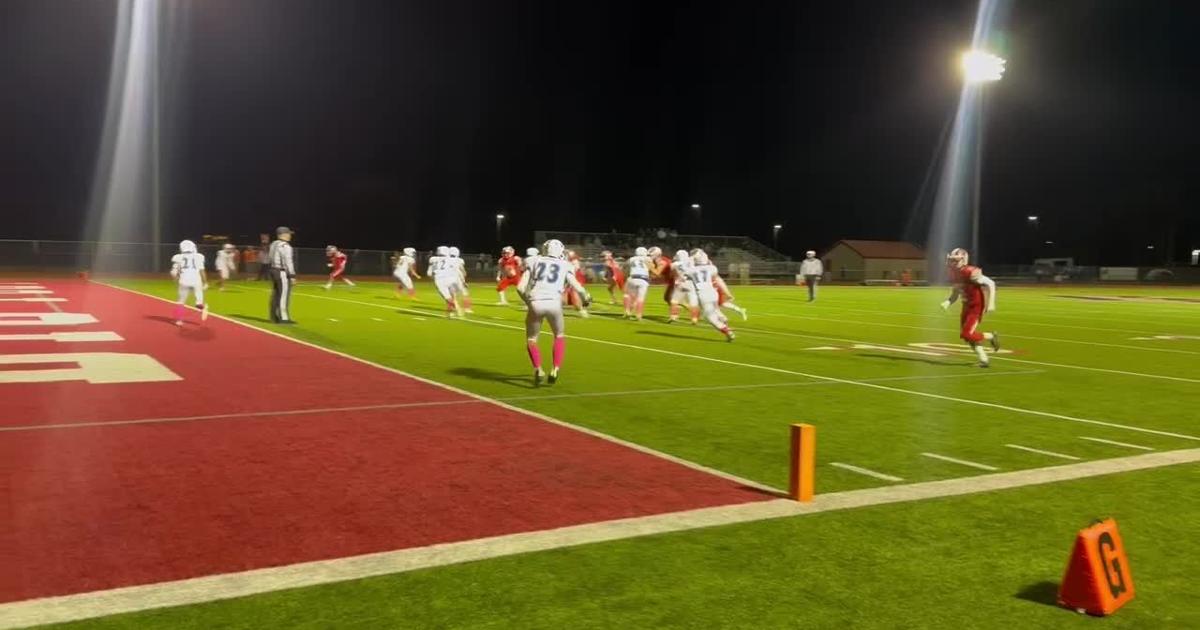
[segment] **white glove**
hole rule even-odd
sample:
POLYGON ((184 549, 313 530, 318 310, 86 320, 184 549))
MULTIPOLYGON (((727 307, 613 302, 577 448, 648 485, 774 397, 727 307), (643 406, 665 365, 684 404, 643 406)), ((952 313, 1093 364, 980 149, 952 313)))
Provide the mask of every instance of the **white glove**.
POLYGON ((947 310, 951 305, 951 301, 949 300, 944 300, 940 305, 941 309, 943 310, 947 310))

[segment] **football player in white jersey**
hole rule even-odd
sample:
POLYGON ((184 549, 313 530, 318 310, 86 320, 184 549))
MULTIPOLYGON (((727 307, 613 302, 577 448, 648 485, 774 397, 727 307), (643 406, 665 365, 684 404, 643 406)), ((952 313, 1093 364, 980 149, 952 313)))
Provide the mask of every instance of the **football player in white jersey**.
POLYGON ((430 257, 427 271, 427 275, 432 278, 439 295, 447 302, 447 317, 462 316, 464 311, 457 301, 458 287, 461 277, 458 267, 449 256, 449 248, 445 246, 438 246, 434 256, 430 257))
POLYGON ((629 272, 625 287, 623 298, 625 317, 634 318, 638 321, 642 320, 646 297, 649 286, 652 261, 645 247, 637 247, 633 256, 628 259, 627 264, 629 272))
POLYGON ((687 272, 692 263, 691 255, 686 250, 678 250, 672 262, 674 288, 669 297, 670 313, 668 323, 677 322, 681 304, 686 304, 689 309, 690 317, 693 325, 698 323, 700 311, 694 283, 689 280, 687 272))
POLYGON ((216 253, 214 260, 214 265, 219 274, 218 285, 218 291, 224 291, 225 283, 236 270, 236 261, 237 251, 234 245, 227 243, 216 253))
POLYGON ((718 268, 709 261, 705 251, 696 249, 692 257, 692 262, 682 268, 683 274, 692 287, 700 307, 706 320, 726 337, 727 341, 733 341, 735 335, 728 325, 727 320, 721 311, 718 303, 720 298, 715 282, 719 277, 718 268))
POLYGON ((414 279, 420 279, 421 277, 416 271, 416 252, 414 248, 410 247, 406 247, 402 251, 394 260, 394 268, 393 275, 396 279, 398 283, 397 290, 397 297, 401 295, 402 291, 407 294, 409 298, 415 299, 414 279))
POLYGON ((205 257, 197 251, 195 243, 190 240, 182 240, 179 245, 179 252, 172 257, 172 266, 170 274, 178 283, 178 300, 174 310, 175 320, 175 325, 182 326, 185 312, 186 302, 189 293, 194 294, 194 307, 200 310, 202 321, 206 320, 208 313, 204 300, 204 291, 207 287, 207 277, 205 269, 205 257))
POLYGON ((473 313, 472 304, 467 283, 466 263, 460 256, 460 252, 457 247, 452 246, 448 248, 448 254, 454 266, 457 270, 459 281, 457 287, 457 295, 459 296, 463 311, 467 313, 473 313))
POLYGON ((575 278, 573 265, 565 259, 565 248, 559 240, 551 239, 543 245, 543 255, 537 257, 525 272, 518 287, 518 293, 527 304, 526 327, 527 350, 534 370, 534 383, 537 387, 547 375, 543 370, 540 350, 537 343, 543 321, 548 321, 554 337, 552 367, 547 380, 552 384, 557 382, 565 353, 565 329, 562 299, 565 288, 569 286, 576 291, 585 307, 591 304, 592 299, 582 284, 575 278))

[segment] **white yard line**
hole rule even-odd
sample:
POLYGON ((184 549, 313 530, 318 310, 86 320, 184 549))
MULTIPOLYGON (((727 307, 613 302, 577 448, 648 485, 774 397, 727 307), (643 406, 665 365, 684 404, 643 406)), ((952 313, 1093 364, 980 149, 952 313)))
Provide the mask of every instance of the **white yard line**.
POLYGON ((1154 451, 1155 449, 1151 447, 1104 439, 1091 437, 1080 436, 1080 439, 1099 443, 1146 451, 1154 451))
POLYGON ((853 465, 837 462, 832 462, 828 465, 874 478, 891 482, 898 482, 903 481, 903 478, 890 475, 853 465))
POLYGON ((1082 459, 1082 458, 1075 456, 1044 450, 1034 448, 1015 444, 1005 444, 1006 447, 1018 450, 1035 453, 1067 460, 1078 461, 1082 459))
POLYGON ((123 613, 223 600, 294 588, 299 588, 548 550, 727 525, 1026 487, 1133 471, 1200 462, 1200 449, 1188 449, 1002 473, 816 495, 810 504, 781 499, 588 524, 386 552, 78 594, 0 604, 0 629, 82 620, 123 613))
MULTIPOLYGON (((607 340, 573 335, 566 335, 572 339, 672 356, 690 358, 715 363, 761 370, 859 386, 874 389, 970 405, 985 407, 1018 413, 1094 425, 1196 441, 1200 441, 1200 437, 1077 417, 977 400, 961 398, 916 390, 910 390, 862 381, 827 376, 775 367, 729 360, 607 340)), ((464 322, 513 330, 524 331, 524 327, 474 319, 463 319, 464 322)), ((396 309, 371 303, 307 294, 297 294, 320 299, 340 301, 381 308, 396 309)), ((1027 361, 1018 361, 1052 366, 1057 364, 1027 361)), ((1193 382, 1200 382, 1193 379, 1162 377, 1193 382)), ((997 361, 1003 357, 993 357, 997 361)))
POLYGON ((988 471, 996 471, 1000 469, 993 466, 933 453, 928 452, 924 452, 920 454, 925 457, 966 466, 988 471))
MULTIPOLYGON (((750 487, 781 494, 779 489, 644 446, 526 409, 455 387, 405 372, 391 367, 295 338, 218 314, 210 314, 215 318, 269 335, 380 369, 417 381, 488 403, 502 408, 616 444, 750 487)), ((173 304, 171 300, 92 280, 96 284, 135 295, 173 304)), ((301 293, 294 294, 326 299, 378 306, 369 303, 301 293)), ((380 306, 389 310, 393 307, 380 306)))

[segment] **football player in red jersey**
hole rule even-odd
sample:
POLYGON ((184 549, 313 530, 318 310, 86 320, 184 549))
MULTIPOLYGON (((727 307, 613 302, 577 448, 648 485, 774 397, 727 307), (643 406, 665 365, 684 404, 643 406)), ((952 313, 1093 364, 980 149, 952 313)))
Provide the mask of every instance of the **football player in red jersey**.
MULTIPOLYGON (((660 280, 665 283, 664 300, 669 306, 671 303, 671 299, 675 284, 674 272, 672 268, 672 261, 670 257, 665 255, 660 247, 655 246, 649 249, 649 254, 652 266, 650 271, 653 279, 660 280)), ((678 308, 675 309, 677 315, 678 308)))
POLYGON ((334 281, 340 279, 348 285, 352 287, 356 285, 344 275, 347 263, 347 256, 334 245, 329 245, 326 249, 326 255, 329 261, 326 266, 330 269, 329 277, 324 289, 328 290, 331 289, 334 281))
POLYGON ((623 293, 625 288, 625 276, 620 264, 615 258, 611 251, 606 250, 602 252, 602 257, 608 284, 607 288, 610 295, 610 304, 616 304, 615 295, 618 291, 623 293))
POLYGON ((963 301, 960 319, 960 336, 974 351, 978 358, 980 367, 989 367, 989 358, 983 347, 983 342, 989 342, 994 351, 998 351, 1000 347, 998 335, 994 332, 982 332, 978 330, 985 312, 993 312, 996 307, 996 293, 994 281, 983 274, 980 268, 969 264, 969 253, 961 248, 956 248, 947 255, 947 263, 951 281, 955 284, 951 294, 940 306, 945 310, 961 297, 963 301))
MULTIPOLYGON (((574 306, 582 318, 589 318, 589 313, 580 294, 572 286, 568 284, 564 291, 563 296, 564 303, 574 306)), ((586 285, 586 276, 582 268, 582 264, 579 254, 572 250, 565 250, 566 259, 570 265, 576 280, 580 286, 586 285)))
POLYGON ((515 249, 510 246, 505 246, 502 250, 502 255, 498 261, 497 278, 498 305, 507 305, 506 292, 507 287, 517 287, 519 283, 522 269, 522 261, 520 257, 515 255, 515 249))

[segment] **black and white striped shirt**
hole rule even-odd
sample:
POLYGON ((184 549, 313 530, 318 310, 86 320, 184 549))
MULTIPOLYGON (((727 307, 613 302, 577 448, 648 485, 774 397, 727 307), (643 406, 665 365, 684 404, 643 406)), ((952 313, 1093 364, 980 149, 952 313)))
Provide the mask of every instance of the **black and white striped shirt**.
POLYGON ((295 271, 293 253, 293 249, 289 242, 277 239, 271 243, 268 254, 268 259, 270 267, 273 271, 285 271, 289 277, 295 277, 295 271))

